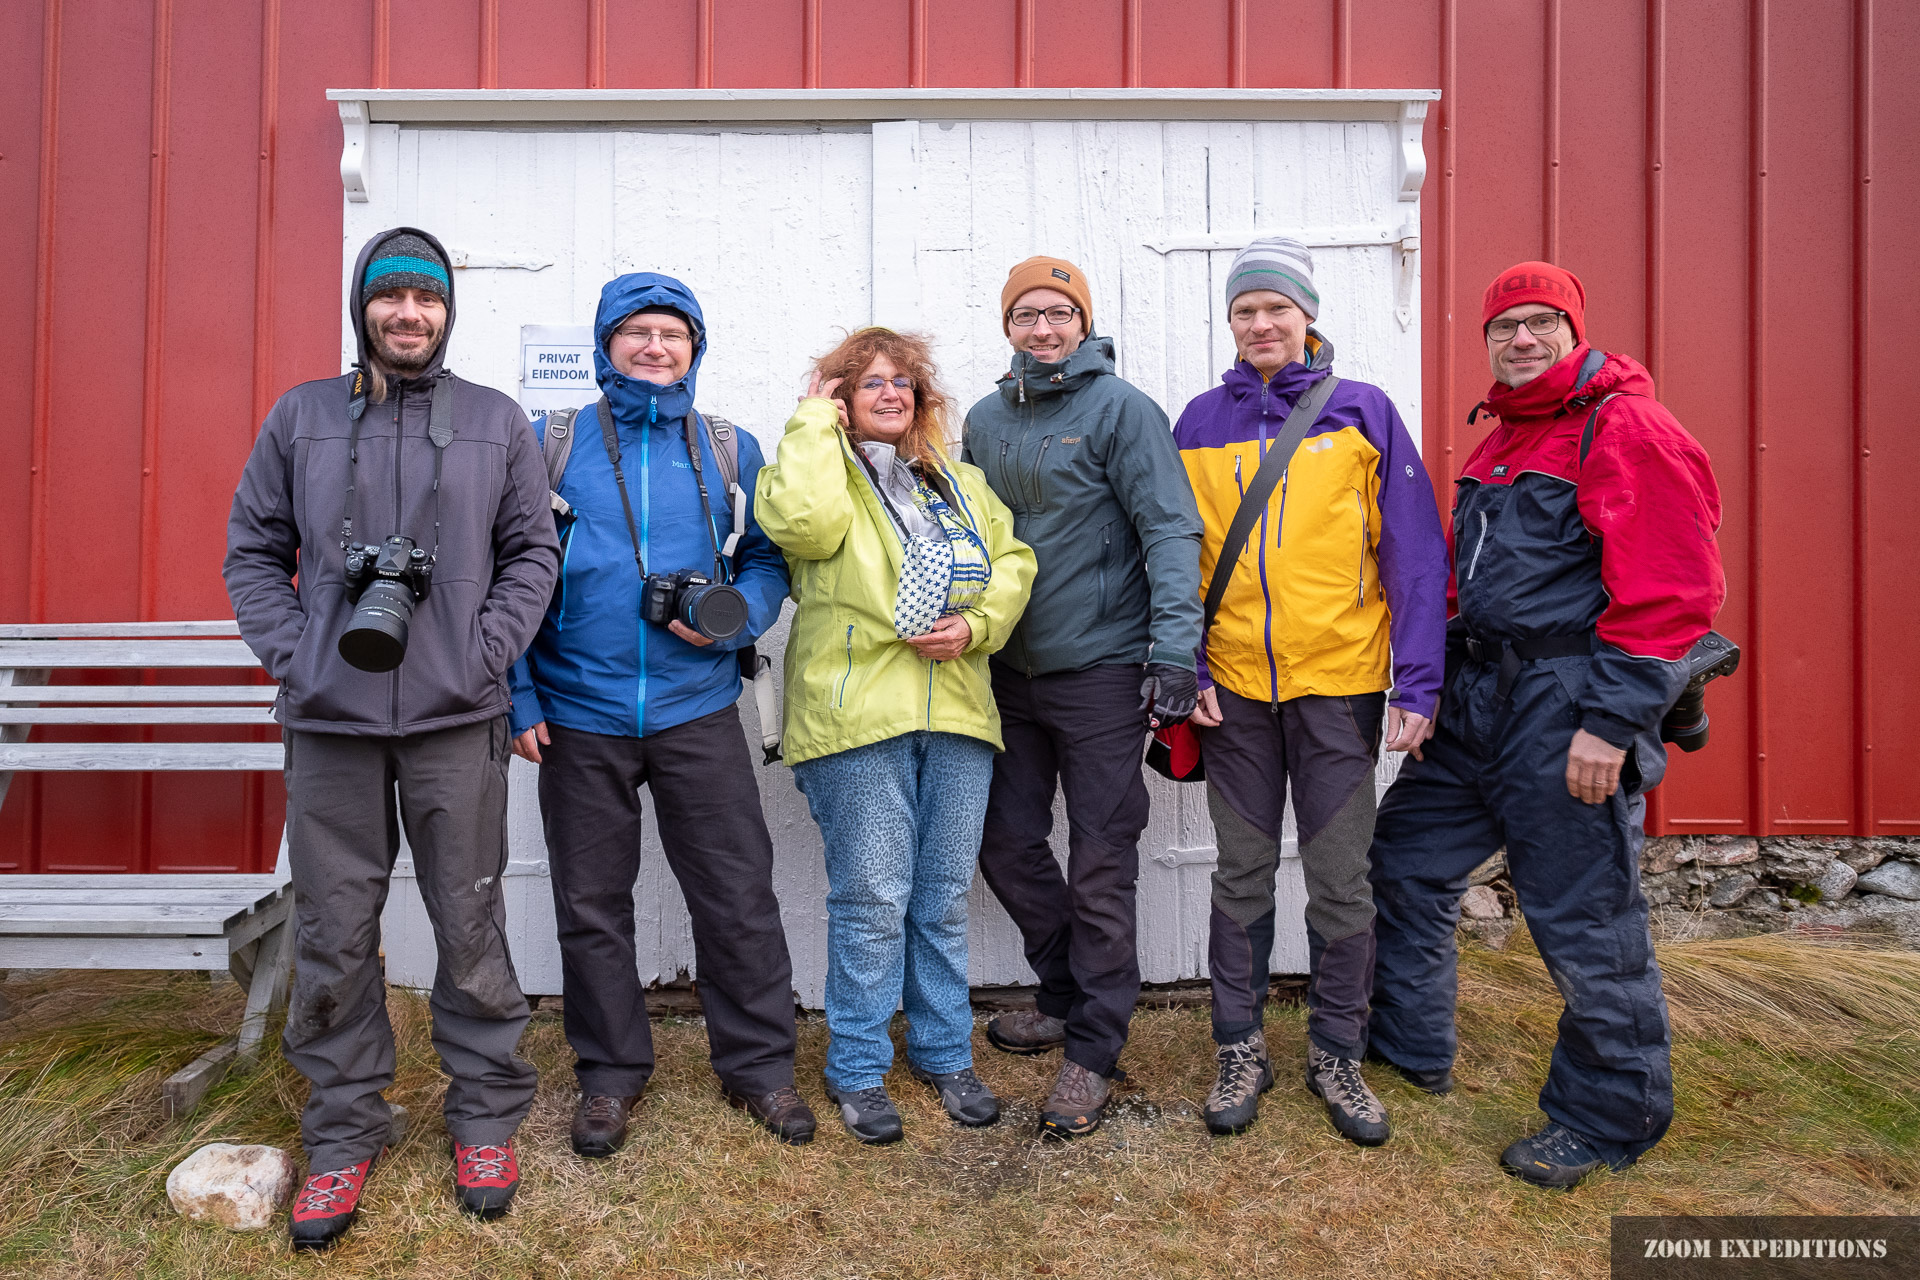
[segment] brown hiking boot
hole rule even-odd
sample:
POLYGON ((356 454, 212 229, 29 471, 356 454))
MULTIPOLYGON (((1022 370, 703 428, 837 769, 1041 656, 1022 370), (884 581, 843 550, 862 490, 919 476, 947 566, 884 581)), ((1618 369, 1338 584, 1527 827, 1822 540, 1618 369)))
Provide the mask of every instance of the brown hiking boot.
POLYGON ((1042 1137, 1071 1138, 1089 1134, 1099 1127, 1110 1095, 1112 1082, 1070 1060, 1065 1060, 1051 1094, 1043 1105, 1039 1132, 1042 1137))
POLYGON ((616 1153, 626 1142, 630 1114, 642 1095, 637 1093, 629 1097, 583 1094, 576 1105, 571 1126, 571 1142, 575 1153, 585 1158, 606 1158, 616 1153))
POLYGON ((1388 1140, 1390 1133, 1387 1111, 1362 1077, 1359 1060, 1334 1056, 1310 1044, 1306 1074, 1306 1086, 1324 1101, 1332 1125, 1344 1138, 1363 1146, 1379 1146, 1388 1140))
POLYGON ((1001 1051, 1026 1056, 1037 1055, 1065 1045, 1066 1027, 1063 1020, 1043 1014, 1035 1008, 998 1016, 989 1021, 986 1033, 990 1043, 1001 1051))
POLYGON ((1216 1135, 1239 1134, 1257 1119, 1259 1095, 1272 1087, 1274 1080, 1263 1031, 1255 1031, 1247 1040, 1217 1046, 1218 1077, 1203 1107, 1203 1117, 1209 1130, 1216 1135))

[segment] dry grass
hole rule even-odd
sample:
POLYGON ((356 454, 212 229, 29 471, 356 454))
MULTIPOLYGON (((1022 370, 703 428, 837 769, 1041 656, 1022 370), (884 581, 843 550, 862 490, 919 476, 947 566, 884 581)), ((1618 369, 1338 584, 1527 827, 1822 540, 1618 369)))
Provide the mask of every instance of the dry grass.
MULTIPOLYGON (((892 1149, 862 1149, 830 1122, 809 1148, 780 1149, 717 1099, 698 1023, 669 1020, 656 1028, 661 1065, 626 1152, 591 1166, 566 1151, 571 1061, 556 1019, 537 1016, 524 1049, 542 1070, 542 1092, 521 1138, 525 1185, 513 1214, 493 1224, 470 1223, 454 1210, 424 1008, 400 994, 391 1003, 403 1050, 395 1100, 414 1109, 414 1133, 371 1182, 367 1209, 349 1242, 325 1258, 292 1259, 280 1231, 236 1236, 175 1218, 161 1185, 170 1166, 206 1140, 261 1141, 295 1148, 301 1083, 280 1061, 222 1086, 188 1123, 159 1125, 151 1100, 160 1078, 220 1031, 238 998, 186 977, 69 975, 9 992, 24 1013, 0 1029, 0 1275, 509 1277, 694 1276, 826 1277, 1129 1276, 1590 1276, 1604 1274, 1609 1216, 1616 1213, 1919 1213, 1920 1201, 1920 955, 1763 938, 1687 943, 1661 950, 1674 1010, 1679 1117, 1668 1139, 1631 1172, 1598 1177, 1571 1194, 1543 1194, 1498 1174, 1492 1159, 1504 1142, 1529 1129, 1559 1006, 1523 936, 1501 953, 1470 946, 1462 964, 1460 1089, 1429 1099, 1382 1070, 1371 1073, 1397 1124, 1389 1146, 1365 1152, 1337 1140, 1297 1081, 1304 1059, 1302 1010, 1275 1008, 1268 1028, 1281 1078, 1254 1130, 1237 1140, 1210 1139, 1196 1116, 1212 1077, 1205 1010, 1141 1012, 1126 1061, 1134 1080, 1102 1133, 1065 1147, 1031 1141, 1034 1107, 1058 1062, 980 1053, 981 1071, 1011 1104, 991 1130, 957 1131, 903 1071, 891 1083, 907 1119, 908 1140, 892 1149)), ((826 1031, 816 1019, 802 1027, 800 1082, 815 1104, 826 1031)))

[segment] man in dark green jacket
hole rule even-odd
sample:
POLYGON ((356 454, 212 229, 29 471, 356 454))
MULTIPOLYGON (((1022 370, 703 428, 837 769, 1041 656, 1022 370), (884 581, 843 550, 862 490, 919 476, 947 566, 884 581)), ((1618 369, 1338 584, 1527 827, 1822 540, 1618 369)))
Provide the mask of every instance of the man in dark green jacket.
POLYGON ((1033 548, 1039 564, 1027 610, 990 667, 1006 748, 995 760, 980 860, 982 874, 1023 933, 1027 960, 1041 979, 1035 1009, 993 1019, 987 1034, 996 1048, 1027 1055, 1065 1047, 1060 1077, 1042 1110, 1041 1133, 1071 1138, 1099 1125, 1140 988, 1134 920, 1139 839, 1149 813, 1140 760, 1147 727, 1180 722, 1192 713, 1197 695, 1194 655, 1200 637, 1199 554, 1201 523, 1164 411, 1115 372, 1112 341, 1092 334, 1090 294, 1081 269, 1060 259, 1035 256, 1013 267, 1002 295, 1003 326, 1015 350, 1010 372, 968 413, 962 453, 1013 512, 1015 536, 1033 548), (1070 859, 1064 879, 1048 843, 1056 785, 1065 790, 1070 859))

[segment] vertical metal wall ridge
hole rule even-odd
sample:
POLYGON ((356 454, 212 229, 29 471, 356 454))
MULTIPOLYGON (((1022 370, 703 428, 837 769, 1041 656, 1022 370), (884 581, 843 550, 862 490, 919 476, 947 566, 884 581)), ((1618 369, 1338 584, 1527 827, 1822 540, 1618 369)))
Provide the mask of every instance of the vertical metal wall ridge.
POLYGON ((52 383, 52 319, 57 218, 58 147, 60 116, 60 88, 59 73, 63 0, 45 0, 36 254, 36 291, 33 340, 34 348, 28 527, 28 609, 30 622, 45 621, 47 531, 49 500, 49 460, 52 383))
POLYGON ((715 35, 715 0, 698 0, 696 43, 696 87, 705 89, 714 87, 715 35))
POLYGON ((596 89, 607 88, 607 0, 591 0, 589 12, 587 86, 596 89))
POLYGON ((1238 88, 1247 88, 1247 16, 1248 0, 1229 0, 1228 61, 1227 76, 1229 87, 1238 88))
MULTIPOLYGON (((276 265, 276 171, 279 142, 279 80, 282 0, 263 0, 260 61, 260 120, 258 181, 256 194, 251 417, 248 436, 256 437, 274 398, 273 378, 277 335, 274 320, 276 265)), ((259 772, 247 772, 242 787, 243 830, 246 849, 246 868, 264 872, 263 819, 266 807, 266 780, 259 772)))
POLYGON ((1749 390, 1749 543, 1748 566, 1749 627, 1754 666, 1748 686, 1751 727, 1750 822, 1754 836, 1771 834, 1773 818, 1770 807, 1767 760, 1768 731, 1765 663, 1768 659, 1764 571, 1764 476, 1766 413, 1766 311, 1767 207, 1765 184, 1767 173, 1768 0, 1750 0, 1748 90, 1749 94, 1748 233, 1749 390))
POLYGON ((481 0, 479 31, 479 70, 480 88, 489 89, 499 88, 499 0, 481 0))
POLYGON ((802 84, 804 88, 816 89, 821 87, 821 0, 802 0, 802 84))
POLYGON ((379 88, 390 87, 391 43, 391 0, 373 0, 372 79, 373 86, 379 88))
MULTIPOLYGON (((1645 361, 1658 389, 1664 368, 1665 308, 1664 273, 1665 264, 1664 241, 1665 218, 1664 175, 1666 107, 1665 69, 1666 65, 1666 0, 1647 0, 1646 13, 1645 168, 1646 184, 1645 221, 1646 252, 1644 281, 1646 340, 1645 361)), ((1665 834, 1666 827, 1665 788, 1655 787, 1647 799, 1646 828, 1649 834, 1665 834)))
POLYGON ((1872 50, 1873 0, 1855 0, 1853 7, 1853 132, 1854 136, 1852 337, 1853 421, 1853 525, 1856 581, 1854 594, 1855 830, 1867 835, 1877 830, 1873 767, 1873 676, 1870 603, 1872 588, 1870 485, 1871 436, 1870 413, 1872 260, 1871 256, 1872 104, 1872 50))
MULTIPOLYGON (((1427 468, 1438 496, 1448 493, 1453 478, 1457 415, 1454 401, 1456 330, 1455 180, 1457 148, 1454 118, 1458 80, 1458 0, 1444 0, 1441 11, 1440 98, 1432 117, 1438 130, 1440 147, 1439 184, 1431 215, 1438 223, 1438 281, 1432 296, 1438 315, 1429 332, 1438 335, 1434 347, 1434 385, 1427 397, 1427 414, 1432 416, 1434 427, 1423 431, 1427 468)), ((1450 518, 1450 509, 1441 498, 1443 522, 1450 518)))
POLYGON ((1122 78, 1124 87, 1141 87, 1144 83, 1142 73, 1143 0, 1125 0, 1122 13, 1122 78))
POLYGON ((1544 126, 1545 132, 1545 160, 1542 196, 1543 260, 1560 265, 1560 183, 1562 80, 1561 51, 1561 0, 1547 0, 1543 66, 1545 94, 1544 126))
POLYGON ((1015 0, 1015 86, 1025 88, 1034 86, 1036 57, 1035 40, 1035 14, 1036 0, 1015 0))
POLYGON ((920 88, 929 86, 929 0, 909 0, 909 87, 920 88))
POLYGON ((168 186, 170 164, 171 68, 174 0, 153 0, 152 80, 150 86, 150 144, 146 250, 144 359, 142 384, 138 580, 139 620, 153 620, 157 601, 159 509, 156 474, 160 460, 161 379, 165 363, 166 342, 168 186))
POLYGON ((1332 27, 1332 58, 1333 87, 1343 89, 1351 87, 1351 56, 1352 0, 1335 0, 1332 27))

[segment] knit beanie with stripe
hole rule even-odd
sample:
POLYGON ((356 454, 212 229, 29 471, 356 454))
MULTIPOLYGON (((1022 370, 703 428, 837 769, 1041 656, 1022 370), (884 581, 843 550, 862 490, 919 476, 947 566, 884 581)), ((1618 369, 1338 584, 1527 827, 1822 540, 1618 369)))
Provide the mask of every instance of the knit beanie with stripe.
POLYGON ((363 310, 370 299, 384 290, 410 287, 433 293, 446 303, 450 292, 450 277, 446 262, 430 243, 418 236, 403 232, 384 241, 367 267, 360 291, 360 305, 363 310))
POLYGON ((1272 290, 1287 297, 1297 304, 1310 320, 1318 318, 1319 296, 1312 280, 1312 255, 1305 245, 1295 239, 1273 236, 1254 240, 1235 257, 1227 273, 1224 294, 1229 311, 1239 294, 1257 290, 1272 290))

